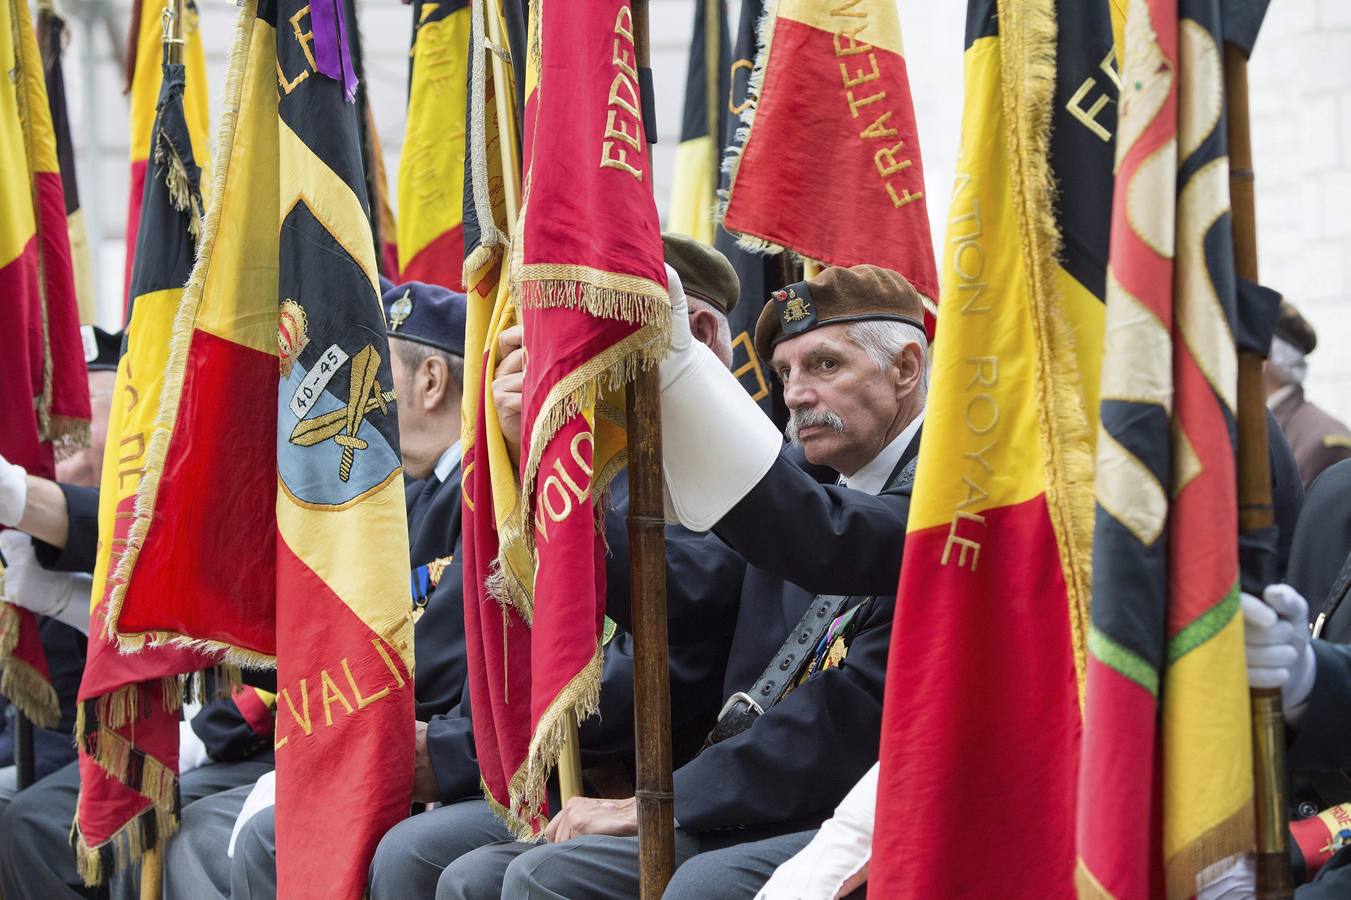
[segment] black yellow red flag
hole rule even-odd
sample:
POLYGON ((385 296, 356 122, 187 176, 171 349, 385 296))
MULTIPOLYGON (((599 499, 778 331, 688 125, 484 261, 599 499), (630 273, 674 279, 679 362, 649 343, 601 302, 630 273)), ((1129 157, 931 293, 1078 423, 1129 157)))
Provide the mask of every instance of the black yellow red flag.
POLYGON ((730 48, 724 0, 696 0, 679 143, 675 149, 675 163, 666 224, 666 230, 685 234, 710 245, 714 243, 717 190, 719 186, 722 143, 728 117, 726 103, 730 88, 728 65, 730 48))
MULTIPOLYGON (((37 476, 54 477, 55 452, 88 442, 90 408, 57 147, 37 40, 26 1, 0 2, 0 70, 8 74, 0 80, 0 386, 0 455, 37 476)), ((39 725, 55 726, 59 712, 33 614, 9 603, 0 603, 0 664, 4 669, 0 691, 39 725)))
POLYGON ((112 576, 109 623, 126 651, 169 639, 221 654, 226 661, 277 666, 279 690, 276 739, 278 895, 361 897, 377 840, 408 812, 412 781, 412 628, 406 569, 407 542, 396 416, 359 132, 355 76, 342 6, 309 6, 298 0, 245 0, 231 53, 222 128, 198 257, 174 322, 163 390, 128 531, 128 547, 112 576), (227 569, 199 565, 206 558, 250 561, 227 569))

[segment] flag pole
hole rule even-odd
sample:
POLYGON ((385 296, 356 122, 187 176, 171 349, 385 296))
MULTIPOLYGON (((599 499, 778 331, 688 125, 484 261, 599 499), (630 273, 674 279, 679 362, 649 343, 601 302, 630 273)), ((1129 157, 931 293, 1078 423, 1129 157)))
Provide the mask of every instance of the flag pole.
MULTIPOLYGON (((185 41, 184 22, 184 0, 166 0, 165 10, 162 15, 164 60, 167 64, 180 65, 183 61, 185 41)), ((163 873, 163 846, 158 843, 145 849, 140 862, 140 900, 158 900, 162 895, 163 873)))
MULTIPOLYGON (((1285 751, 1286 737, 1279 689, 1253 689, 1251 693, 1253 730, 1257 881, 1257 897, 1261 900, 1283 900, 1292 896, 1293 886, 1289 862, 1285 751)), ((1238 357, 1238 477, 1240 528, 1244 534, 1271 528, 1275 524, 1271 490, 1266 407, 1262 382, 1262 356, 1256 352, 1240 350, 1238 357)), ((1233 241, 1236 273, 1239 277, 1256 283, 1258 275, 1254 188, 1248 97, 1247 58, 1241 47, 1225 44, 1225 61, 1233 241)))
MULTIPOLYGON (((659 374, 655 367, 637 374, 626 393, 630 498, 628 521, 634 650, 636 785, 641 899, 659 900, 674 870, 674 820, 664 545, 665 520, 661 468, 662 451, 659 374)), ((635 55, 642 91, 644 129, 649 145, 657 141, 650 56, 648 0, 632 0, 635 55)))

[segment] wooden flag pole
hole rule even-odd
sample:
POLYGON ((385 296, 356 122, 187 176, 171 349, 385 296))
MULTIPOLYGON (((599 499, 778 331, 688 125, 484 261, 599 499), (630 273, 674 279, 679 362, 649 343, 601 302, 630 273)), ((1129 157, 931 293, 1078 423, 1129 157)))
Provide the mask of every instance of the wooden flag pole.
MULTIPOLYGON (((167 63, 177 65, 183 62, 185 42, 184 19, 184 0, 167 0, 166 7, 163 17, 164 27, 163 36, 164 58, 167 63)), ((158 900, 162 897, 163 874, 163 852, 162 841, 167 838, 161 834, 155 844, 144 851, 140 863, 140 900, 158 900)))
MULTIPOLYGON (((1253 689, 1252 694, 1257 880, 1257 897, 1263 900, 1283 900, 1292 896, 1293 887, 1288 855, 1288 820, 1285 755, 1286 737, 1279 689, 1253 689)), ((1275 526, 1271 491, 1267 417, 1262 377, 1262 357, 1257 352, 1238 352, 1238 477, 1240 528, 1246 534, 1275 526)), ((1225 44, 1225 65, 1233 238, 1236 272, 1240 278, 1255 282, 1258 276, 1254 189, 1248 102, 1247 57, 1240 48, 1225 44)))
MULTIPOLYGON (((674 821, 664 542, 665 519, 661 467, 662 450, 659 372, 653 367, 637 375, 626 392, 630 504, 628 522, 634 648, 636 783, 641 899, 659 900, 674 871, 674 821)), ((642 87, 644 124, 649 144, 655 142, 655 119, 650 104, 653 93, 651 81, 648 0, 632 0, 635 54, 642 87)))

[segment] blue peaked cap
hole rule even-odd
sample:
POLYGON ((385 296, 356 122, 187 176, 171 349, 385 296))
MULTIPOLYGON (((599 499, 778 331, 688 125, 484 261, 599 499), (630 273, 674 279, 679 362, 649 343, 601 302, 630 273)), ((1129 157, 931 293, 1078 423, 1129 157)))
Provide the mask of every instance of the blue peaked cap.
POLYGON ((466 295, 437 285, 414 281, 392 286, 385 290, 382 299, 388 336, 418 342, 463 358, 464 353, 466 318, 466 295))

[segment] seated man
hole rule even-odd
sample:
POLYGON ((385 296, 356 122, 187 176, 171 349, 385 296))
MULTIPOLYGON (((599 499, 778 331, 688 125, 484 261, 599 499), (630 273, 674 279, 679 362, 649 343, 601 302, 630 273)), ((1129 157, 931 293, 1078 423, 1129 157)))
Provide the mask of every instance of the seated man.
MULTIPOLYGON (((669 619, 669 664, 674 753, 677 760, 689 759, 707 732, 718 709, 737 590, 745 563, 715 537, 670 525, 665 533, 669 619)), ((429 723, 429 731, 448 752, 433 754, 432 764, 445 806, 411 818, 390 831, 379 846, 371 870, 371 897, 431 896, 443 869, 458 857, 486 843, 511 840, 511 835, 482 800, 468 692, 458 709, 429 723)), ((633 686, 627 530, 627 474, 621 473, 610 485, 612 508, 605 517, 607 546, 607 611, 617 626, 605 649, 599 714, 580 724, 579 739, 584 778, 591 792, 613 797, 632 793, 633 727, 633 686)), ((687 276, 703 298, 689 316, 690 327, 721 359, 731 362, 731 346, 726 314, 737 301, 739 286, 733 269, 722 255, 689 239, 672 236, 667 240, 667 259, 687 276)), ((502 334, 502 358, 493 382, 494 400, 509 444, 518 444, 520 387, 524 358, 519 327, 502 334)))
MULTIPOLYGON (((1261 601, 1246 593, 1241 596, 1249 680, 1252 688, 1280 688, 1283 716, 1291 732, 1286 765, 1292 775, 1317 775, 1351 770, 1351 721, 1345 713, 1351 701, 1351 646, 1310 638, 1307 601, 1292 587, 1281 583, 1267 588, 1261 601)), ((1351 850, 1345 845, 1345 833, 1339 823, 1351 814, 1351 804, 1343 803, 1332 816, 1309 816, 1291 823, 1296 879, 1296 900, 1319 900, 1351 896, 1351 850)), ((1202 900, 1223 896, 1253 896, 1255 887, 1251 859, 1227 872, 1222 880, 1229 893, 1201 893, 1202 900)))
MULTIPOLYGON (((66 581, 61 596, 33 597, 36 607, 83 631, 88 629, 89 581, 97 556, 98 488, 32 477, 0 459, 0 521, 21 530, 34 541, 28 548, 33 562, 53 572, 84 573, 82 596, 66 581)), ((78 763, 70 762, 17 795, 0 817, 0 894, 7 898, 47 898, 106 895, 108 888, 87 889, 76 869, 69 835, 79 789, 78 763)), ((253 781, 271 767, 271 713, 255 702, 258 696, 248 689, 232 699, 213 700, 181 727, 183 748, 180 754, 180 794, 185 804, 211 793, 253 781)), ((102 460, 102 443, 106 433, 108 404, 94 401, 93 447, 69 461, 79 481, 97 483, 102 460)), ((120 336, 104 335, 98 339, 99 357, 91 362, 91 379, 111 380, 121 342, 120 336)), ((117 897, 135 894, 136 869, 119 868, 111 890, 117 897)), ((102 387, 91 384, 96 399, 102 387)))
MULTIPOLYGON (((804 845, 802 830, 817 826, 877 758, 885 664, 924 402, 927 368, 921 297, 899 274, 869 266, 833 269, 775 294, 756 324, 756 348, 783 382, 794 448, 781 452, 781 439, 733 377, 684 328, 685 297, 678 278, 671 278, 673 350, 662 365, 664 466, 670 506, 687 526, 712 529, 748 560, 725 682, 728 703, 699 755, 675 771, 676 873, 667 897, 751 897, 777 865, 804 845), (819 484, 800 464, 832 468, 840 483, 819 484)), ((545 845, 495 844, 466 855, 447 868, 438 885, 438 897, 631 897, 639 893, 636 801, 576 798, 548 825, 545 845)))
MULTIPOLYGON (((460 413, 464 360, 465 295, 436 286, 415 282, 386 288, 384 296, 393 382, 398 404, 399 444, 405 474, 411 562, 410 580, 416 667, 414 688, 417 737, 414 796, 419 802, 438 799, 429 761, 436 748, 428 745, 426 721, 453 708, 461 700, 466 672, 459 549, 460 531, 460 413)), ((271 826, 271 779, 255 790, 251 784, 204 799, 184 808, 180 833, 169 843, 166 858, 165 897, 199 898, 231 896, 234 878, 236 896, 275 894, 275 865, 271 855, 259 859, 237 851, 230 857, 231 835, 251 793, 250 813, 260 817, 249 829, 253 841, 262 825, 271 826)))

